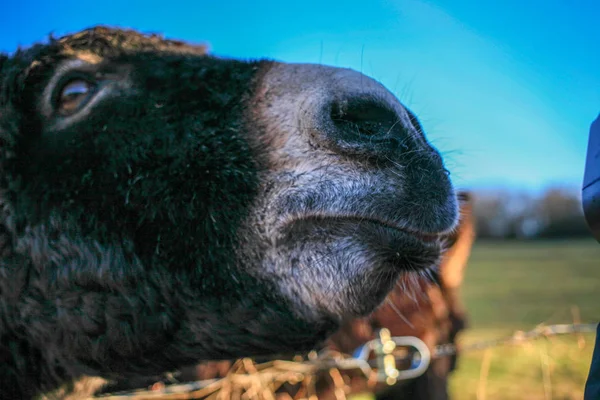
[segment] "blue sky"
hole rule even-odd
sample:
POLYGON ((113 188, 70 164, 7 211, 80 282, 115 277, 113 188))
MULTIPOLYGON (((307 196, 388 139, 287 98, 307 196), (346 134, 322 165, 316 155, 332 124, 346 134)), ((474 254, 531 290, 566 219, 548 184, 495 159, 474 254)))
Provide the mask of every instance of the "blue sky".
POLYGON ((211 52, 219 55, 246 58, 266 57, 291 62, 312 62, 352 68, 363 72, 382 82, 419 115, 431 140, 443 153, 457 185, 462 187, 500 185, 536 189, 555 183, 581 186, 589 126, 600 112, 600 0, 447 0, 293 1, 271 0, 163 2, 144 1, 96 2, 61 0, 61 2, 36 1, 3 3, 0 18, 0 50, 10 52, 44 38, 51 32, 60 35, 101 23, 162 33, 169 37, 210 44, 211 52))

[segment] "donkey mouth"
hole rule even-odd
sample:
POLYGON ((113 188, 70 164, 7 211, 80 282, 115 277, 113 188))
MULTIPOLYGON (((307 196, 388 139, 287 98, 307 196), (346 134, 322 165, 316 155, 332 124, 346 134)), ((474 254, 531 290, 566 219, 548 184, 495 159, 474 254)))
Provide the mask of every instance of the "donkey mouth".
POLYGON ((366 223, 375 225, 395 231, 405 235, 411 236, 425 243, 437 243, 443 238, 444 234, 440 232, 423 232, 412 228, 404 224, 392 222, 386 219, 369 216, 354 215, 350 216, 346 215, 337 216, 333 215, 334 216, 323 216, 311 217, 316 220, 329 221, 333 223, 337 222, 342 223, 352 223, 358 226, 366 223))
MULTIPOLYGON (((313 215, 295 219, 286 224, 284 238, 288 241, 296 241, 302 237, 320 241, 333 237, 346 237, 355 245, 354 249, 361 249, 369 253, 371 260, 378 260, 383 266, 391 263, 400 269, 405 269, 406 265, 426 264, 437 257, 441 252, 444 234, 436 232, 424 232, 411 228, 408 224, 370 216, 354 215, 333 215, 313 215)), ((353 247, 345 247, 345 252, 352 252, 353 247)))

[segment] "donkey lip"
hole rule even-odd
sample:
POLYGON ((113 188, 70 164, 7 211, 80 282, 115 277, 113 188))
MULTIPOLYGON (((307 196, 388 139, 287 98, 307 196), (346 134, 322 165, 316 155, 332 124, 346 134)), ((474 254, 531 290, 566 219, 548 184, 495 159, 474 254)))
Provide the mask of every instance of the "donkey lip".
POLYGON ((388 221, 388 220, 370 217, 363 217, 359 216, 353 217, 348 217, 347 216, 335 218, 341 220, 356 220, 358 223, 363 222, 367 222, 376 224, 384 227, 393 229, 412 236, 424 242, 429 243, 435 242, 439 240, 443 235, 440 233, 422 232, 418 230, 395 223, 388 221))
POLYGON ((314 215, 301 218, 298 220, 311 221, 325 221, 352 222, 358 225, 362 223, 367 223, 376 225, 399 232, 403 234, 411 236, 426 244, 433 244, 439 241, 443 237, 443 233, 429 232, 424 232, 408 227, 401 223, 397 223, 381 218, 371 216, 351 215, 314 215))

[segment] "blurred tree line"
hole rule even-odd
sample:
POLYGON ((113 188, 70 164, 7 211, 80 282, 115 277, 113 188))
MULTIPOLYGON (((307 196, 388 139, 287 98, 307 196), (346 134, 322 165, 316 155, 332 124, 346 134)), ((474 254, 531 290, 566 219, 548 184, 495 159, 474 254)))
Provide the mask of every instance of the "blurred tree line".
POLYGON ((474 202, 473 210, 476 218, 478 238, 527 239, 537 239, 587 237, 591 235, 586 224, 582 211, 580 190, 572 188, 555 186, 549 188, 538 194, 523 191, 506 189, 486 190, 473 190, 474 202))

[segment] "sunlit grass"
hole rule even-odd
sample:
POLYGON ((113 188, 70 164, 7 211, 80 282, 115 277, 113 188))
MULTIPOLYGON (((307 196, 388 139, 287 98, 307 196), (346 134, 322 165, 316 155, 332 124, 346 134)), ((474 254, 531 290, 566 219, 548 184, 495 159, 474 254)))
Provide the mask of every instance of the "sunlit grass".
MULTIPOLYGON (((529 330, 540 324, 569 323, 578 318, 585 323, 597 323, 600 319, 598 296, 600 289, 600 245, 592 240, 572 241, 476 243, 464 284, 463 294, 471 317, 471 329, 462 336, 462 342, 469 343, 482 339, 501 337, 518 329, 529 330)), ((451 380, 451 391, 455 400, 477 399, 477 391, 488 400, 521 399, 581 399, 594 345, 594 334, 545 338, 523 345, 498 347, 489 351, 489 371, 485 382, 481 381, 480 375, 484 355, 483 351, 462 354, 458 369, 451 380)))
MULTIPOLYGON (((475 246, 464 283, 463 296, 470 314, 470 329, 461 336, 461 341, 466 344, 481 340, 497 338, 512 334, 516 330, 530 330, 539 324, 571 323, 578 312, 582 323, 597 323, 600 319, 600 245, 591 240, 532 242, 478 242, 475 246)), ((502 346, 489 350, 489 369, 485 381, 480 378, 485 350, 461 354, 457 371, 453 375, 450 382, 452 400, 495 400, 536 399, 568 400, 581 399, 594 345, 595 334, 584 334, 543 339, 516 346, 502 346)), ((359 395, 355 400, 371 400, 369 395, 359 395)))

